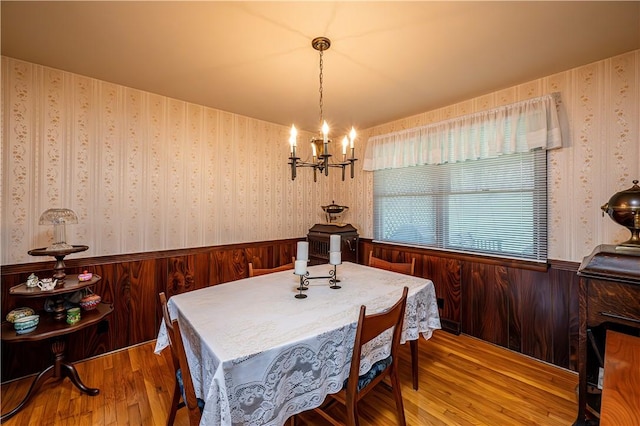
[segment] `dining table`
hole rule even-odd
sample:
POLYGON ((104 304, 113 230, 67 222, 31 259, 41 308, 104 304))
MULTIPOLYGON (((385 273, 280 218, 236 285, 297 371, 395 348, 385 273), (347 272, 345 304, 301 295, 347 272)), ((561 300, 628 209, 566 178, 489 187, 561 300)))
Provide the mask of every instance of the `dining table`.
MULTIPOLYGON (((421 337, 429 340, 434 330, 441 328, 434 285, 431 280, 348 262, 336 266, 326 265, 308 266, 306 290, 300 290, 300 277, 291 270, 248 278, 174 295, 168 301, 170 317, 178 320, 196 394, 205 401, 200 425, 268 425, 281 426, 293 415, 321 406, 327 395, 340 391, 348 377, 360 307, 365 304, 367 315, 386 310, 399 300, 405 286, 409 288, 401 340, 401 344, 421 337), (303 292, 307 297, 295 298, 303 292)), ((364 373, 376 362, 390 354, 390 331, 369 342, 363 351, 360 374, 364 373)), ((158 354, 170 344, 163 321, 158 332, 155 350, 158 354)))

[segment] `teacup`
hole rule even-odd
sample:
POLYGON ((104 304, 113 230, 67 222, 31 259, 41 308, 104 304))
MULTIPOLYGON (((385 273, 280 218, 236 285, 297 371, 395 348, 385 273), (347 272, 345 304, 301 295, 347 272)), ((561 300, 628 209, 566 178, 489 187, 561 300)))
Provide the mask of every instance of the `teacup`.
POLYGON ((57 283, 57 279, 49 278, 44 278, 39 281, 38 281, 37 285, 42 291, 46 291, 53 290, 55 287, 57 283))

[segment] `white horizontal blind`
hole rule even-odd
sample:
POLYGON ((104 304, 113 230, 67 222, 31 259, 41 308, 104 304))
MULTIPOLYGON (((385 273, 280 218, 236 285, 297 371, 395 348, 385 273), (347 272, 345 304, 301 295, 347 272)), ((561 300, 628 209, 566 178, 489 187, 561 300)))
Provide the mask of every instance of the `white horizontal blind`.
POLYGON ((481 253, 504 257, 547 262, 546 167, 546 150, 537 150, 532 152, 504 155, 496 158, 437 165, 427 165, 374 171, 374 236, 376 240, 459 251, 481 253))

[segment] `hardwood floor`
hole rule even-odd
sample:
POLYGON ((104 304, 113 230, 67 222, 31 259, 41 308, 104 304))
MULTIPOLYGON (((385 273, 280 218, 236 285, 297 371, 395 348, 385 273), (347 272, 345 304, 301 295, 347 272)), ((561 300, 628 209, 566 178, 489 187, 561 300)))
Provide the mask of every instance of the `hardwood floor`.
MULTIPOLYGON (((416 426, 429 425, 571 425, 576 418, 577 406, 575 390, 578 380, 575 374, 467 336, 457 336, 438 330, 429 341, 420 340, 420 376, 419 391, 412 390, 409 346, 404 344, 401 349, 401 376, 407 424, 416 426)), ((7 426, 26 425, 165 425, 173 386, 171 360, 167 349, 161 357, 153 354, 154 341, 76 364, 80 376, 86 385, 100 388, 100 394, 93 397, 82 394, 66 378, 62 384, 48 381, 21 411, 3 424, 7 426)), ((380 386, 364 399, 360 407, 362 426, 383 426, 395 424, 394 407, 391 392, 380 386)), ((32 380, 29 378, 1 385, 2 413, 11 410, 25 395, 32 380)), ((323 421, 311 415, 297 424, 306 425, 324 425, 323 421)), ((175 425, 187 425, 186 410, 179 410, 175 425)))

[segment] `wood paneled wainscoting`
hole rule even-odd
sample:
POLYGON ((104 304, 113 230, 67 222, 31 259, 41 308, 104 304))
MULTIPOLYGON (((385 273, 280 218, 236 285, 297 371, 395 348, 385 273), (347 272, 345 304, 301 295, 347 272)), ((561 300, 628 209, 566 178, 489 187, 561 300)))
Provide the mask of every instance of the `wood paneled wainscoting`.
MULTIPOLYGON (((359 239, 359 263, 365 263, 372 249, 377 257, 392 261, 416 260, 415 274, 433 280, 440 304, 443 328, 454 333, 461 332, 567 369, 577 370, 576 358, 578 342, 577 264, 550 262, 550 267, 507 260, 375 243, 370 240, 359 239)), ((161 319, 158 293, 163 290, 168 296, 247 277, 249 261, 262 269, 287 263, 295 254, 297 239, 282 240, 148 253, 118 255, 102 257, 65 259, 68 274, 79 273, 86 269, 103 277, 93 290, 105 301, 114 305, 114 313, 96 327, 90 327, 73 334, 67 349, 67 361, 72 362, 155 339, 161 319)), ((10 344, 2 343, 2 382, 32 374, 45 368, 51 362, 49 343, 45 342, 10 344)), ((9 295, 9 288, 25 281, 32 271, 41 277, 50 276, 54 262, 53 258, 44 262, 2 266, 0 315, 2 319, 14 307, 29 306, 42 311, 42 301, 38 299, 18 299, 9 295)))
MULTIPOLYGON (((113 304, 115 312, 97 326, 85 328, 69 336, 65 360, 72 362, 151 340, 157 337, 161 316, 158 294, 162 291, 169 297, 175 294, 248 277, 248 262, 259 268, 269 268, 289 262, 295 254, 297 239, 284 240, 148 253, 117 255, 104 257, 65 259, 67 274, 80 273, 85 269, 103 277, 93 289, 104 301, 113 304)), ((51 364, 50 342, 2 343, 2 382, 38 372, 51 364)), ((8 312, 16 307, 29 306, 38 311, 43 310, 43 299, 20 299, 9 295, 9 288, 26 281, 32 271, 41 278, 51 277, 55 259, 36 263, 3 266, 1 273, 1 302, 0 315, 3 320, 8 312)))
POLYGON ((360 238, 360 260, 368 259, 369 253, 373 250, 375 256, 392 262, 408 262, 412 257, 416 259, 415 275, 431 279, 434 283, 440 308, 442 328, 456 333, 460 332, 564 368, 577 371, 578 329, 578 263, 551 261, 545 264, 487 257, 379 243, 360 238))

